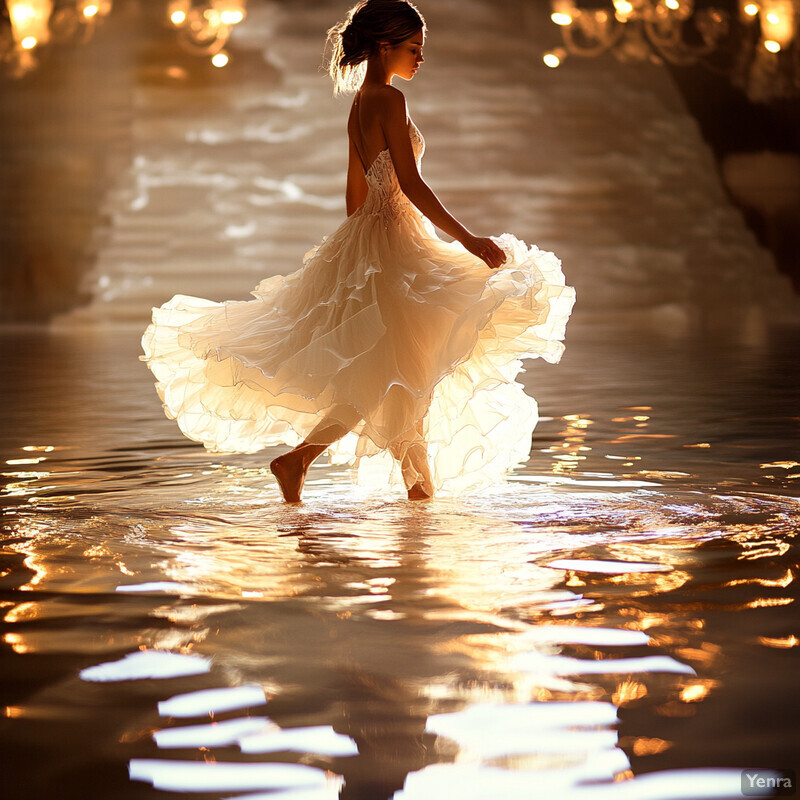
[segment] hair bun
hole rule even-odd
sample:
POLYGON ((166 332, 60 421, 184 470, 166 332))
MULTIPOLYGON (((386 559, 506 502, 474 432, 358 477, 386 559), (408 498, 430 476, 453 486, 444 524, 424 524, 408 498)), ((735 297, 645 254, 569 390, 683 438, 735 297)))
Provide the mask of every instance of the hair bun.
POLYGON ((342 65, 354 64, 358 63, 370 55, 373 43, 368 35, 363 32, 356 23, 350 22, 341 33, 343 52, 341 62, 342 65))

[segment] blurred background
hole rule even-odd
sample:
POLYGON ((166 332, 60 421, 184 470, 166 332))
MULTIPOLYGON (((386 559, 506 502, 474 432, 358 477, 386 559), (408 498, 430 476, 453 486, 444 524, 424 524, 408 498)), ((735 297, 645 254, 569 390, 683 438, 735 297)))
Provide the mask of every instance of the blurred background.
MULTIPOLYGON (((800 276, 800 5, 792 0, 737 1, 647 0, 440 0, 422 8, 430 25, 425 65, 407 92, 411 112, 427 139, 426 177, 454 213, 475 230, 489 235, 507 230, 558 254, 578 292, 578 319, 647 325, 672 334, 732 328, 744 337, 760 336, 767 321, 794 317, 800 276)), ((176 293, 241 298, 263 277, 296 269, 304 253, 343 219, 347 99, 334 100, 321 66, 324 31, 349 8, 338 0, 5 0, 0 17, 0 322, 53 322, 59 325, 146 324, 150 308, 176 293)))

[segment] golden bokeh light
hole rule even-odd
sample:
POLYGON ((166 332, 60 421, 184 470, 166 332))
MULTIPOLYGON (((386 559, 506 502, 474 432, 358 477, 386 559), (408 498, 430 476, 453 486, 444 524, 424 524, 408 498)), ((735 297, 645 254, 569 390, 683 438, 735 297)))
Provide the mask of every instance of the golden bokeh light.
POLYGON ((550 68, 557 68, 561 64, 561 60, 556 54, 552 52, 544 53, 543 60, 544 64, 550 68))
POLYGON ((13 24, 17 25, 26 23, 32 20, 36 17, 36 11, 32 6, 25 3, 11 3, 9 10, 10 18, 13 24))
POLYGON ((231 10, 223 10, 220 15, 221 22, 226 25, 235 25, 241 22, 244 18, 244 12, 239 9, 235 9, 231 10))
POLYGON ((765 40, 764 45, 765 49, 772 53, 778 53, 781 49, 781 45, 777 41, 773 40, 765 40))
POLYGON ((686 703, 694 703, 703 701, 717 684, 715 681, 709 680, 690 684, 683 688, 680 693, 680 699, 686 703))

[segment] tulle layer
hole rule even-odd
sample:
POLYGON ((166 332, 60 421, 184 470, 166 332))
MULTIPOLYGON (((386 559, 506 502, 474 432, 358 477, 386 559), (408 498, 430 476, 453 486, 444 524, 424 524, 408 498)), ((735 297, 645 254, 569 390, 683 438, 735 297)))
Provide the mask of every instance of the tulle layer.
POLYGON ((536 405, 516 381, 523 357, 559 361, 565 328, 574 300, 574 290, 565 286, 558 259, 507 234, 497 240, 508 256, 505 266, 493 272, 457 243, 444 243, 413 207, 393 213, 356 213, 307 257, 295 273, 264 280, 253 292, 254 300, 220 303, 179 295, 155 311, 142 340, 145 360, 155 376, 165 411, 188 437, 217 452, 252 453, 271 445, 325 440, 331 427, 351 431, 330 450, 331 459, 356 466, 360 483, 401 482, 398 460, 424 439, 435 489, 457 493, 492 482, 528 456, 532 432, 537 420, 536 405))

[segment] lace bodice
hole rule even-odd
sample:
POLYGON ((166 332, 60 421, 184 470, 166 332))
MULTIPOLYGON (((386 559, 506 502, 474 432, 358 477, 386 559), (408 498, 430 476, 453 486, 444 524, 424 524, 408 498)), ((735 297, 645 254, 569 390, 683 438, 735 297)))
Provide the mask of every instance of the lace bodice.
MULTIPOLYGON (((368 192, 365 202, 359 210, 364 213, 377 213, 381 212, 395 214, 407 207, 412 205, 401 189, 388 148, 384 148, 377 156, 365 174, 368 187, 368 192)), ((409 119, 409 135, 416 161, 419 167, 425 148, 425 143, 422 134, 413 122, 409 119)))

